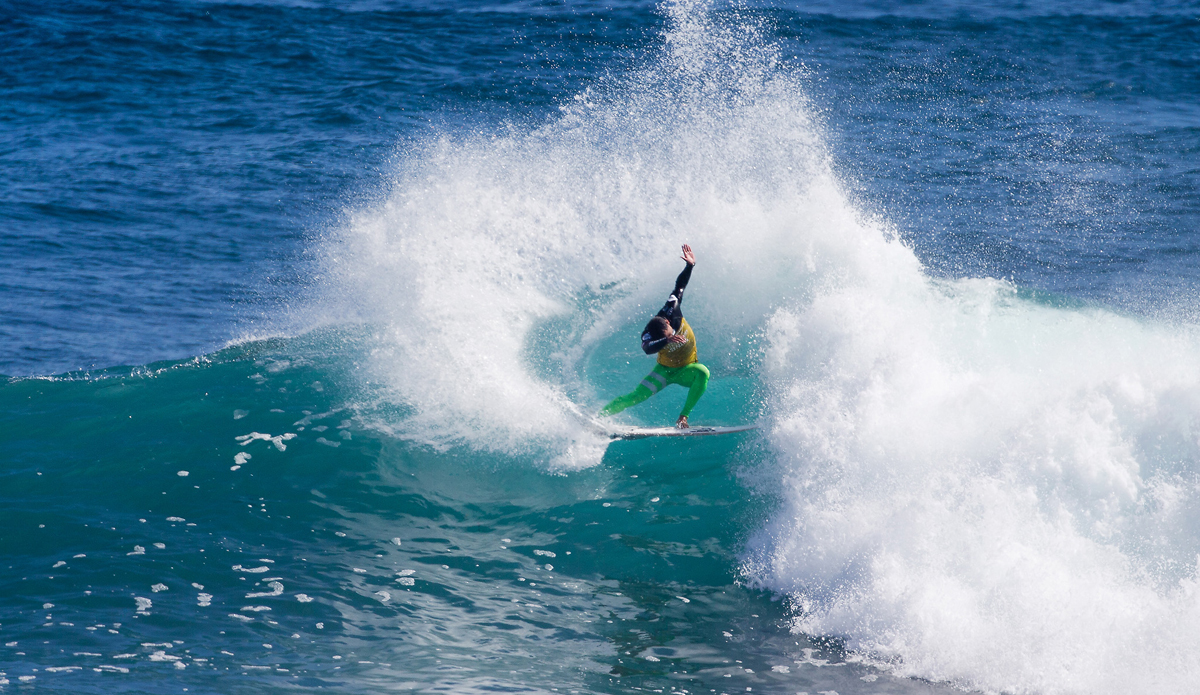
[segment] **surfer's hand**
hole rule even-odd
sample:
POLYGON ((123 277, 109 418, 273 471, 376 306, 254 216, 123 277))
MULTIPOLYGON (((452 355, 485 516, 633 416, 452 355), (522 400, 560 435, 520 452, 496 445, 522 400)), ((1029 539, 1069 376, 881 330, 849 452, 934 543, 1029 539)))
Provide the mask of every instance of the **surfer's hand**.
POLYGON ((675 334, 668 338, 668 342, 681 344, 687 342, 686 336, 679 334, 675 334))
POLYGON ((680 257, 689 265, 695 265, 695 258, 691 247, 687 244, 683 244, 682 247, 683 255, 680 257))
POLYGON ((677 421, 676 427, 680 429, 685 429, 691 427, 689 426, 687 416, 681 415, 677 421))

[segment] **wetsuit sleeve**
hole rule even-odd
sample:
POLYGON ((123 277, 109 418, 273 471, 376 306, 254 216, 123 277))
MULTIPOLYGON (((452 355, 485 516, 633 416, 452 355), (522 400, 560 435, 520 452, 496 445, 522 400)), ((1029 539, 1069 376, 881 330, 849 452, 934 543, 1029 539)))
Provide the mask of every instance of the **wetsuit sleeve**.
POLYGON ((689 263, 677 278, 673 292, 657 315, 667 318, 675 332, 680 329, 682 318, 681 308, 683 295, 691 276, 693 265, 689 263))
POLYGON ((673 327, 678 331, 679 325, 679 320, 682 316, 681 307, 683 297, 683 293, 686 288, 694 266, 688 263, 685 268, 677 277, 674 289, 669 299, 657 315, 662 316, 671 321, 673 327))
POLYGON ((678 304, 681 305, 683 292, 686 288, 691 276, 694 264, 687 264, 685 268, 677 277, 673 294, 678 300, 678 304))
POLYGON ((650 340, 650 333, 643 333, 642 340, 642 349, 647 354, 655 354, 668 344, 668 338, 662 338, 655 340, 650 340))

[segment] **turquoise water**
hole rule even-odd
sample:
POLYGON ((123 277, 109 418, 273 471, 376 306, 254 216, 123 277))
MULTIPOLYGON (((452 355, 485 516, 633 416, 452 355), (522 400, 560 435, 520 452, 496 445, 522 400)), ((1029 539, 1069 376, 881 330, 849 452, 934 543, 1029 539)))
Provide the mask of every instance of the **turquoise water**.
POLYGON ((801 673, 792 661, 845 657, 837 647, 788 634, 786 602, 746 587, 736 568, 746 526, 762 522, 764 501, 738 482, 738 469, 753 457, 755 441, 629 442, 611 446, 600 464, 571 474, 554 473, 520 458, 427 450, 358 426, 340 384, 353 380, 340 357, 324 356, 345 337, 326 332, 298 340, 257 342, 196 360, 73 378, 22 380, 5 387, 4 448, 14 463, 5 474, 5 556, 22 560, 4 576, 6 672, 14 687, 17 675, 35 675, 37 687, 75 691, 243 691, 317 686, 349 691, 442 687, 461 692, 515 687, 558 692, 713 686, 768 687, 808 683, 827 689, 874 671, 858 665, 801 673), (290 439, 237 441, 252 431, 290 439), (782 663, 798 673, 771 672, 782 663))
MULTIPOLYGON (((0 8, 0 220, 0 298, 0 636, 0 691, 171 693, 327 690, 336 692, 1037 693, 1191 692, 1200 638, 1196 558, 1200 556, 1200 335, 1196 322, 1196 15, 1194 5, 722 4, 80 2, 51 9, 17 2, 0 8), (672 286, 684 241, 698 253, 685 309, 713 378, 692 422, 761 426, 727 437, 608 442, 585 420, 651 369, 637 334, 672 286)), ((617 418, 623 424, 671 424, 686 392, 670 388, 617 418)))

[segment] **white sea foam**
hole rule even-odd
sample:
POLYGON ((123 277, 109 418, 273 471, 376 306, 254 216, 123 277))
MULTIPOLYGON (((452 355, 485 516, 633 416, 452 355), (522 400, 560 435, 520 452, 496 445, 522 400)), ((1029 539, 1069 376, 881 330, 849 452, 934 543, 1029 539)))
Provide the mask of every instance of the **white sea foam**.
POLYGON ((269 581, 268 586, 273 590, 269 592, 255 592, 247 593, 245 597, 248 598, 269 597, 282 595, 284 589, 284 585, 277 581, 269 581))
MULTIPOLYGON (((770 458, 746 478, 779 499, 779 506, 748 545, 744 570, 750 583, 791 596, 801 631, 842 636, 850 647, 905 675, 947 680, 988 691, 1043 693, 1189 692, 1200 666, 1200 339, 1195 328, 1156 324, 1097 308, 1065 308, 1023 297, 1008 283, 987 279, 932 280, 886 224, 857 208, 839 185, 803 92, 804 73, 783 68, 754 28, 717 24, 694 2, 669 5, 670 25, 662 55, 627 80, 580 94, 557 118, 538 128, 437 139, 408 151, 384 204, 357 213, 327 247, 329 294, 338 314, 358 316, 375 331, 368 367, 384 402, 403 405, 404 415, 374 418, 399 436, 437 446, 464 445, 516 454, 550 444, 564 467, 593 464, 604 446, 590 439, 572 403, 595 407, 603 398, 585 373, 586 358, 610 333, 639 325, 679 266, 670 253, 685 240, 701 254, 689 298, 689 316, 710 335, 762 335, 760 385, 771 394, 766 413, 770 458)), ((718 362, 726 349, 713 340, 703 348, 718 362)))
MULTIPOLYGON (((261 440, 270 442, 280 451, 286 451, 287 446, 284 442, 296 437, 296 433, 285 433, 281 435, 273 436, 269 434, 257 432, 252 432, 248 434, 236 436, 235 440, 239 442, 241 446, 245 446, 255 441, 261 440)), ((251 458, 247 455, 246 459, 251 458)), ((238 464, 244 463, 244 460, 238 464)), ((187 475, 184 471, 183 475, 187 475)))
POLYGON ((863 652, 900 660, 900 673, 951 680, 973 687, 1034 692, 1129 692, 1153 683, 1157 692, 1183 692, 1200 662, 1200 593, 1196 589, 1200 528, 1200 445, 1195 432, 1200 419, 1200 341, 1192 329, 1148 324, 1098 309, 1067 310, 1021 300, 1006 283, 990 281, 935 283, 901 265, 881 264, 798 307, 777 310, 769 325, 768 383, 776 385, 772 434, 784 508, 756 539, 747 571, 762 585, 792 593, 804 610, 796 625, 807 632, 843 634, 863 652))

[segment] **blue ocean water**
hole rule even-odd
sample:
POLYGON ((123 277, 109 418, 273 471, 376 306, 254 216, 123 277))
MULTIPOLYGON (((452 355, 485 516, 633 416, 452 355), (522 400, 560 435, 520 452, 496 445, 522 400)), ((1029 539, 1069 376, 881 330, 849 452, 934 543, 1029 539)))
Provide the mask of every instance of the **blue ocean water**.
MULTIPOLYGON (((0 300, 0 691, 214 693, 323 689, 336 692, 1023 693, 1192 692, 1200 644, 1200 205, 1200 6, 1195 3, 759 2, 92 2, 0 4, 0 300), (698 252, 685 310, 713 379, 692 420, 712 425, 759 421, 760 430, 728 437, 608 443, 581 417, 634 386, 650 368, 636 335, 670 288, 684 241, 698 252)), ((618 418, 629 425, 672 423, 684 393, 671 388, 618 418)))

